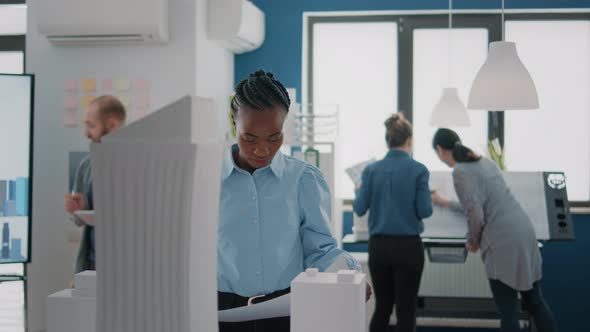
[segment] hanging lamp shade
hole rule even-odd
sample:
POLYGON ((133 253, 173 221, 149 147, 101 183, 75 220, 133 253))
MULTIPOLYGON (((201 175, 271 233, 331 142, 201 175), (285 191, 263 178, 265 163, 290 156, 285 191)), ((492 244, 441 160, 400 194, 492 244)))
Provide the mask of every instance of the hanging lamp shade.
POLYGON ((465 106, 459 97, 457 88, 443 88, 441 97, 433 110, 430 121, 430 126, 441 127, 462 127, 471 125, 465 106))
POLYGON ((484 64, 480 69, 475 78, 470 91, 468 101, 468 109, 474 109, 495 111, 510 110, 520 110, 535 109, 539 108, 539 103, 536 88, 530 74, 523 64, 518 56, 515 43, 511 42, 500 41, 490 43, 488 56, 484 64))

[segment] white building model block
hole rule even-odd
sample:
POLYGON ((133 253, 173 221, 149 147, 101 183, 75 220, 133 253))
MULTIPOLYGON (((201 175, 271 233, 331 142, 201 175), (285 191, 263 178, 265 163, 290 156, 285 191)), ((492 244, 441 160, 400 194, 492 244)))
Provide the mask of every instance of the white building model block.
POLYGON ((178 332, 217 331, 216 250, 221 167, 223 151, 223 137, 212 100, 187 96, 103 138, 102 142, 91 146, 91 158, 93 177, 96 228, 97 286, 97 332, 178 332))
POLYGON ((96 298, 96 271, 82 271, 84 272, 77 273, 74 277, 75 288, 71 291, 73 296, 84 297, 89 297, 96 298))
POLYGON ((336 273, 322 273, 315 269, 308 269, 299 275, 291 282, 291 332, 308 332, 312 331, 333 332, 366 332, 365 319, 366 274, 350 270, 341 270, 336 273))
POLYGON ((47 299, 47 332, 96 332, 96 273, 93 271, 85 271, 75 275, 75 289, 66 289, 50 295, 47 299))

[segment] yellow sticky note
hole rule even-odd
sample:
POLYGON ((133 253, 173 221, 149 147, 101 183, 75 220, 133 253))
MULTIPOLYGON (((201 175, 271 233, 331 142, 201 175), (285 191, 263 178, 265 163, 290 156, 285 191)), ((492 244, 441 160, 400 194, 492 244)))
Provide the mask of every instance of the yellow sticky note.
POLYGON ((95 98, 95 96, 90 95, 86 95, 82 97, 82 105, 85 109, 95 98))
POLYGON ((131 86, 131 84, 130 80, 126 79, 117 79, 115 83, 115 86, 118 91, 126 91, 130 90, 131 86))
POLYGON ((96 80, 94 79, 83 79, 81 83, 81 90, 84 92, 92 92, 96 91, 96 80))

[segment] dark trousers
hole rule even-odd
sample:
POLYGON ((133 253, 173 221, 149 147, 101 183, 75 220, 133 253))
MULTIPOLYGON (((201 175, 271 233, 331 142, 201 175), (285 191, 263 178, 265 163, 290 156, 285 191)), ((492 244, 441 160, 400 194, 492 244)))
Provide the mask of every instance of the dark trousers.
MULTIPOLYGON (((505 284, 498 280, 490 279, 490 285, 494 300, 501 319, 501 332, 515 332, 520 331, 519 322, 518 291, 505 284)), ((555 321, 550 310, 543 297, 539 283, 535 282, 531 290, 527 291, 521 291, 520 294, 522 299, 523 309, 531 315, 534 325, 539 332, 552 332, 556 331, 555 321)))
MULTIPOLYGON (((261 320, 241 322, 231 323, 223 322, 219 322, 219 332, 290 332, 290 317, 280 317, 278 318, 274 318, 261 320)), ((247 305, 248 298, 237 295, 237 294, 218 292, 218 309, 221 310, 241 307, 247 305)), ((290 289, 286 289, 272 293, 265 297, 253 300, 254 304, 263 302, 280 296, 288 293, 290 289)))
POLYGON ((376 307, 370 323, 370 332, 376 332, 387 331, 392 312, 395 304, 397 320, 396 332, 414 332, 416 325, 416 304, 419 287, 424 264, 424 251, 421 239, 417 236, 386 236, 379 235, 370 237, 369 244, 369 266, 376 303, 376 307))

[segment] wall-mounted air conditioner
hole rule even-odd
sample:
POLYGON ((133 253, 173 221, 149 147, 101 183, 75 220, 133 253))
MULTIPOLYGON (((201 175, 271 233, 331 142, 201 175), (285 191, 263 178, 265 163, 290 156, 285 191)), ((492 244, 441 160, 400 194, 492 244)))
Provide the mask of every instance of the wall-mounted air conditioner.
POLYGON ((263 43, 265 34, 265 18, 264 13, 249 0, 208 0, 208 15, 207 19, 208 33, 208 38, 218 43, 225 48, 237 54, 247 52, 256 49, 263 43))
POLYGON ((136 42, 164 42, 168 40, 168 0, 37 0, 35 10, 39 32, 44 35, 54 44, 110 44, 136 42))

